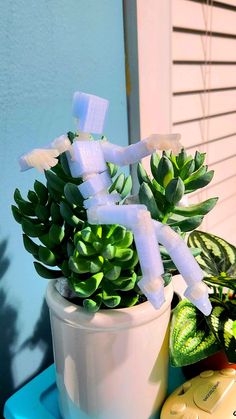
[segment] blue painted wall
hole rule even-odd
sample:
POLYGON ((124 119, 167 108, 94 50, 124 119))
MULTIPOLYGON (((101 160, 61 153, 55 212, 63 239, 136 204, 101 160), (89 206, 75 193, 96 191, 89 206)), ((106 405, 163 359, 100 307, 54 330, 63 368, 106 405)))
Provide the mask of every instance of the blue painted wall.
POLYGON ((50 337, 46 307, 42 304, 47 281, 38 277, 33 268, 32 259, 23 249, 20 226, 12 219, 10 210, 14 190, 17 186, 25 195, 33 183, 36 176, 40 180, 40 175, 33 171, 20 174, 17 161, 19 155, 35 147, 44 145, 59 135, 74 128, 73 120, 71 116, 71 101, 74 90, 80 90, 96 94, 110 99, 110 106, 105 133, 114 143, 127 144, 127 130, 122 6, 122 0, 40 0, 7 0, 1 3, 0 24, 0 92, 0 144, 1 148, 0 157, 1 178, 0 185, 1 214, 0 223, 0 323, 1 332, 0 345, 0 394, 1 402, 40 369, 44 368, 51 360, 50 337))

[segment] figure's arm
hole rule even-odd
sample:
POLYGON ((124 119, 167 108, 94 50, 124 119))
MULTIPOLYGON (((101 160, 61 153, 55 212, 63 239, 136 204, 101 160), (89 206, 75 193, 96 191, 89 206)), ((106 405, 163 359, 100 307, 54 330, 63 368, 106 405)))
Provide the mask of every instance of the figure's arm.
POLYGON ((54 140, 49 145, 44 148, 40 149, 34 149, 28 153, 23 155, 19 158, 19 162, 21 170, 24 171, 34 167, 35 168, 40 171, 48 170, 54 166, 58 163, 57 157, 64 152, 71 148, 71 143, 66 135, 62 135, 54 140))
POLYGON ((122 147, 111 143, 107 141, 101 141, 102 148, 104 153, 105 160, 112 163, 122 166, 135 163, 139 161, 143 158, 151 154, 157 150, 167 150, 171 149, 175 154, 179 152, 182 147, 180 143, 180 134, 169 134, 165 135, 157 134, 152 134, 152 135, 143 140, 131 145, 126 147, 122 147))

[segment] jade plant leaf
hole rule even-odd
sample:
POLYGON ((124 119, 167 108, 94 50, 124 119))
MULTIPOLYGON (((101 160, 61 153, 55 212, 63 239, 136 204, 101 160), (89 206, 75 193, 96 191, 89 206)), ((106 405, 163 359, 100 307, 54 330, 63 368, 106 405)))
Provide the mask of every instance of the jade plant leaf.
POLYGON ((58 278, 62 276, 62 272, 58 270, 56 270, 50 269, 46 267, 40 263, 38 262, 34 262, 34 265, 35 269, 40 276, 47 279, 54 279, 58 278))
POLYGON ((93 313, 97 312, 100 308, 102 303, 102 294, 100 293, 90 298, 86 298, 83 302, 83 306, 89 313, 93 313))
POLYGON ((84 281, 78 281, 71 279, 71 284, 74 290, 78 295, 80 297, 85 298, 91 296, 98 288, 103 278, 103 274, 104 273, 100 272, 96 274, 91 276, 84 281))
POLYGON ((173 311, 173 314, 171 322, 170 345, 170 361, 173 366, 178 367, 195 363, 213 354, 222 348, 221 346, 212 330, 208 326, 205 316, 188 300, 184 299, 177 305, 173 311))

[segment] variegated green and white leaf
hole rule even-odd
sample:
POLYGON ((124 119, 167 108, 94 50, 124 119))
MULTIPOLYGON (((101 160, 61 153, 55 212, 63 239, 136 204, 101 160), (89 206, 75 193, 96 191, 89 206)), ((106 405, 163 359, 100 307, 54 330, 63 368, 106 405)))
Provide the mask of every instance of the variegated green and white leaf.
POLYGON ((170 342, 170 361, 173 366, 179 367, 195 363, 206 357, 211 355, 221 349, 221 347, 214 334, 209 328, 205 317, 191 302, 184 298, 176 307, 173 311, 171 323, 170 342))
POLYGON ((236 248, 225 240, 214 235, 205 232, 199 231, 193 231, 189 236, 188 243, 189 247, 197 247, 201 249, 202 253, 196 258, 202 268, 207 274, 207 276, 220 276, 222 272, 227 273, 232 271, 232 266, 234 266, 236 262, 236 248))
POLYGON ((224 303, 216 298, 212 297, 211 298, 213 309, 210 315, 207 319, 208 324, 214 333, 218 341, 219 341, 225 352, 230 363, 231 362, 236 362, 236 306, 232 301, 228 301, 224 303))

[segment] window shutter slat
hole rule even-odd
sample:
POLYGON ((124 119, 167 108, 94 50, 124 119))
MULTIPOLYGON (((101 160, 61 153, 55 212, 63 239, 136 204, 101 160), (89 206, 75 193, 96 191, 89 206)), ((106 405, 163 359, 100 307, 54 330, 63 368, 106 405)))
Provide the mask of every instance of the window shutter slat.
POLYGON ((236 39, 231 39, 216 37, 212 37, 211 44, 211 54, 207 56, 208 35, 200 35, 185 33, 174 32, 173 41, 173 57, 174 61, 184 61, 188 62, 205 61, 215 61, 227 63, 228 62, 234 62, 236 65, 236 39))
POLYGON ((172 114, 173 132, 180 132, 182 136, 182 142, 189 153, 194 154, 196 149, 207 153, 207 163, 215 172, 212 182, 207 187, 192 195, 189 199, 190 203, 198 202, 213 196, 220 196, 219 202, 212 212, 206 216, 201 228, 219 235, 236 244, 236 190, 235 186, 236 180, 236 1, 188 0, 172 0, 172 20, 173 24, 172 41, 173 62, 172 71, 172 114))
POLYGON ((236 111, 236 86, 234 90, 226 91, 220 91, 208 93, 201 93, 185 95, 175 96, 173 98, 173 122, 176 123, 185 120, 185 121, 197 118, 202 118, 206 116, 208 110, 210 115, 214 115, 226 113, 236 111))
MULTIPOLYGON (((210 165, 216 163, 216 162, 224 159, 228 159, 231 155, 236 155, 236 134, 231 136, 227 138, 223 138, 223 139, 210 142, 203 143, 203 144, 198 146, 198 150, 201 152, 207 152, 207 163, 210 165)), ((193 147, 188 149, 188 153, 192 154, 195 152, 196 148, 197 147, 193 147)))
MULTIPOLYGON (((173 3, 173 27, 186 28, 193 30, 199 30, 206 31, 206 20, 209 16, 211 12, 211 6, 203 3, 195 3, 190 1, 176 0, 173 3)), ((211 31, 226 34, 236 35, 235 14, 230 10, 214 7, 212 23, 211 31)), ((234 2, 235 7, 236 6, 236 2, 234 2)))
MULTIPOLYGON (((201 91, 206 88, 205 84, 206 76, 206 65, 191 65, 180 64, 176 65, 173 65, 173 78, 172 76, 173 92, 175 93, 180 92, 197 91, 201 91)), ((211 65, 210 72, 211 70, 211 89, 236 87, 236 64, 234 65, 211 65)))

